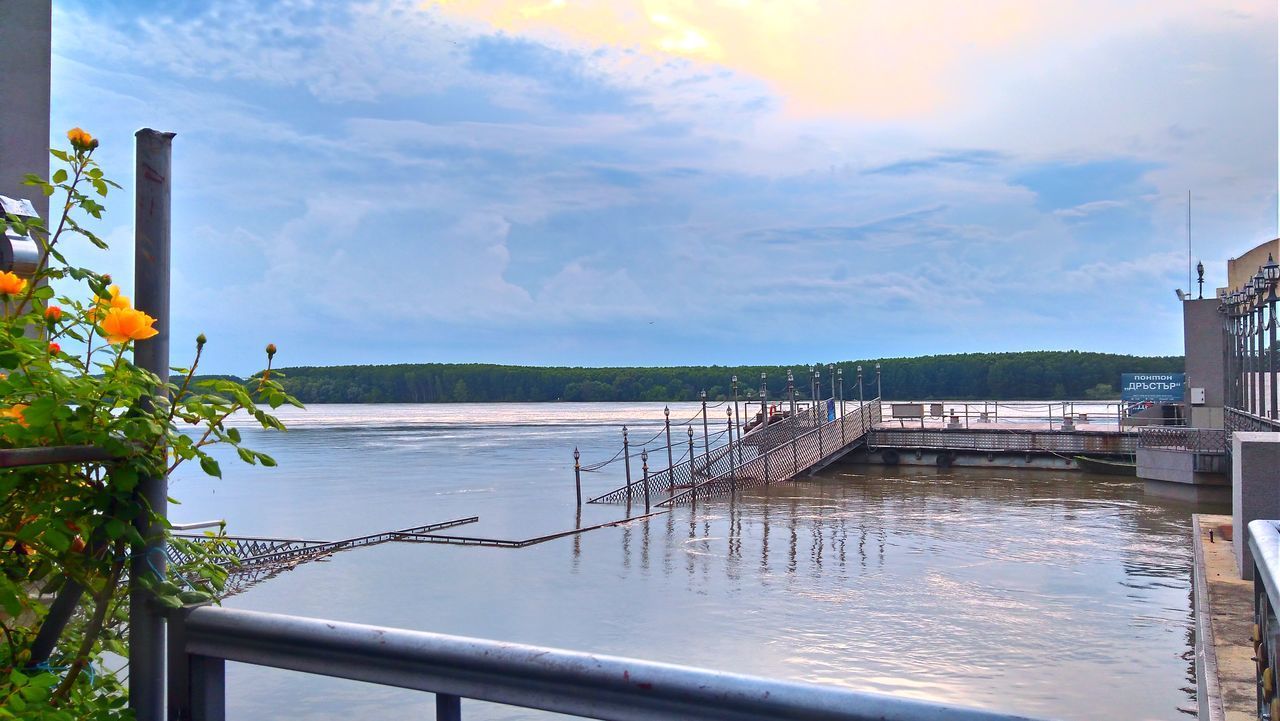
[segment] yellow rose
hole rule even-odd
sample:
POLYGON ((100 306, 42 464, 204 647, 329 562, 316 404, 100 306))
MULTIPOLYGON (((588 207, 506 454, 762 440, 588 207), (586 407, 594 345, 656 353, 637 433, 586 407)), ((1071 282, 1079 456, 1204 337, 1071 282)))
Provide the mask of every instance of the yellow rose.
POLYGON ((0 272, 0 295, 16 295, 20 293, 25 289, 27 282, 12 272, 0 272))
POLYGON ((11 422, 15 422, 24 427, 28 425, 22 412, 27 408, 27 404, 16 404, 8 408, 0 409, 0 419, 12 419, 11 422))
POLYGON ((107 337, 108 342, 112 344, 126 343, 130 340, 142 340, 155 336, 158 332, 152 326, 157 320, 136 309, 112 307, 108 309, 100 325, 107 337))
POLYGON ((109 288, 109 297, 97 297, 96 302, 100 315, 105 315, 106 312, 112 309, 127 309, 131 307, 130 299, 126 296, 122 295, 118 285, 111 285, 109 288))
POLYGON ((82 151, 91 149, 97 146, 95 139, 87 132, 78 127, 76 127, 67 132, 67 136, 75 149, 82 151))

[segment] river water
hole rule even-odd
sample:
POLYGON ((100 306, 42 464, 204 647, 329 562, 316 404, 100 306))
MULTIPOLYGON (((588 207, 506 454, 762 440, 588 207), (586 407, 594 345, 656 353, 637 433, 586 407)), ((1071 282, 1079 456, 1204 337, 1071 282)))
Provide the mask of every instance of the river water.
MULTIPOLYGON (((1132 479, 1064 472, 838 466, 811 480, 760 489, 652 518, 519 549, 389 543, 350 551, 288 571, 225 601, 235 607, 540 644, 777 677, 1064 719, 1176 719, 1193 713, 1189 522, 1196 505, 1165 499, 1132 479)), ((246 445, 275 456, 280 467, 266 470, 223 459, 221 480, 184 468, 174 476, 175 522, 227 519, 230 534, 335 539, 478 514, 480 521, 448 533, 518 539, 624 518, 621 506, 588 506, 575 515, 571 450, 581 448, 584 465, 615 455, 624 423, 637 447, 661 430, 662 404, 326 405, 282 413, 290 432, 245 431, 246 445)), ((232 664, 227 675, 230 718, 339 719, 433 717, 431 695, 232 664)), ((464 700, 465 718, 534 719, 543 714, 464 700)), ((621 485, 621 460, 584 476, 584 497, 621 485)), ((672 404, 672 420, 695 417, 695 404, 672 404)), ((710 413, 709 434, 725 428, 724 407, 710 413)))

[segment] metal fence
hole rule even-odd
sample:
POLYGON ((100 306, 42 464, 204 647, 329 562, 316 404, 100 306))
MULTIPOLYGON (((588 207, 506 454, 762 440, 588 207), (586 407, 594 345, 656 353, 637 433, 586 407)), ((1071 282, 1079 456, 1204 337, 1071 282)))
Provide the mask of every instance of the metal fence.
POLYGON ((976 430, 948 429, 877 428, 869 434, 868 445, 872 447, 976 451, 992 453, 1011 452, 1048 452, 1068 454, 1083 453, 1117 455, 1130 455, 1135 453, 1138 443, 1138 434, 1130 432, 1046 431, 991 429, 976 430))
POLYGON ((220 721, 226 718, 226 660, 435 693, 437 720, 460 721, 462 698, 589 718, 628 721, 670 720, 765 721, 800 718, 809 721, 1012 721, 1026 717, 866 693, 631 659, 510 643, 308 618, 205 606, 177 611, 169 620, 168 718, 183 721, 220 721))
POLYGON ((1224 424, 1228 431, 1255 432, 1280 432, 1280 421, 1270 419, 1236 408, 1228 406, 1224 410, 1224 424))
POLYGON ((1230 453, 1231 444, 1229 431, 1223 429, 1211 429, 1168 427, 1146 427, 1138 430, 1138 448, 1157 448, 1181 450, 1199 453, 1230 453))

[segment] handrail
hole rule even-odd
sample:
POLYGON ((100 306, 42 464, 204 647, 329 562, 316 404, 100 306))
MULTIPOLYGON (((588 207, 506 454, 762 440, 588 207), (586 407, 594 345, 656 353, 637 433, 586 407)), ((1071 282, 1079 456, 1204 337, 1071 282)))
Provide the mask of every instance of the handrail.
POLYGON ((215 721, 225 718, 225 660, 436 693, 438 719, 461 719, 460 697, 581 717, 625 721, 671 720, 760 721, 783 719, 823 721, 1030 721, 1024 717, 970 708, 640 660, 520 644, 244 610, 205 606, 179 610, 170 618, 169 718, 215 721))
POLYGON ((72 464, 110 462, 120 460, 118 456, 104 449, 89 445, 66 445, 62 446, 16 448, 0 449, 0 468, 11 468, 68 463, 72 464))

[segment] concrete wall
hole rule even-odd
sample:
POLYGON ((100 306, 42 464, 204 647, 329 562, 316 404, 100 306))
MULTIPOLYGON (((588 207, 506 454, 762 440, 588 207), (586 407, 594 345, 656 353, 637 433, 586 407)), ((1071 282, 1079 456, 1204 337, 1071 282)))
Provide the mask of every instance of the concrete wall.
POLYGON ((1249 579, 1253 578, 1253 562, 1247 541, 1247 527, 1250 522, 1261 519, 1280 519, 1280 433, 1236 432, 1232 434, 1232 495, 1234 550, 1241 578, 1249 579))
POLYGON ((1280 239, 1274 239, 1262 243, 1238 257, 1228 261, 1228 292, 1239 289, 1257 272, 1258 268, 1266 262, 1268 254, 1272 254, 1276 260, 1280 263, 1280 239))
MULTIPOLYGON (((1136 454, 1137 476, 1145 480, 1156 480, 1177 483, 1205 485, 1227 485, 1229 481, 1225 474, 1197 471, 1197 454, 1185 450, 1165 448, 1139 448, 1136 454)), ((1217 467, 1221 469, 1222 462, 1217 467)))
POLYGON ((1184 349, 1188 392, 1187 400, 1190 404, 1190 388, 1205 388, 1205 403, 1201 406, 1191 406, 1191 426, 1202 428, 1222 428, 1221 409, 1223 405, 1225 377, 1223 350, 1224 339, 1221 313, 1218 312, 1219 302, 1216 298, 1183 301, 1184 349))
POLYGON ((0 0, 0 76, 3 80, 3 96, 0 100, 0 195, 30 198, 42 217, 48 219, 48 200, 39 192, 21 184, 26 173, 35 173, 47 179, 49 173, 51 24, 51 0, 0 0))

